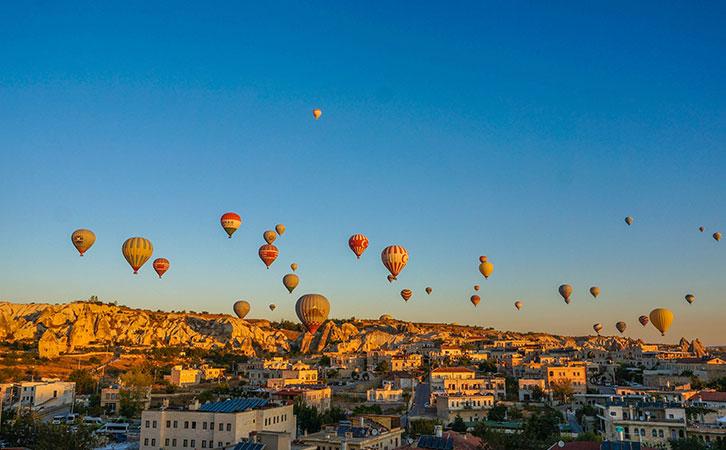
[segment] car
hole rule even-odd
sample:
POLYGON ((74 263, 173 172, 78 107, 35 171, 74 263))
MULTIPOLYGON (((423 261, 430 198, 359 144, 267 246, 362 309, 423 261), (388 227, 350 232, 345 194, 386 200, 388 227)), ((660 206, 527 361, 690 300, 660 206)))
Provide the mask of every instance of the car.
POLYGON ((105 423, 100 417, 86 416, 85 416, 82 421, 84 425, 91 426, 97 426, 99 427, 104 425, 105 423))

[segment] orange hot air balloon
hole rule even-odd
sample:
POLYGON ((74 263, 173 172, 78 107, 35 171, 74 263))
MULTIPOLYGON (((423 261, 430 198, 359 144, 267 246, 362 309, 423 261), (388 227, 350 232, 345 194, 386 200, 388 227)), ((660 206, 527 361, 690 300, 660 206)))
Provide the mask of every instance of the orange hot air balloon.
POLYGON ((482 256, 481 255, 480 260, 479 270, 483 276, 487 279, 492 274, 494 269, 494 265, 490 262, 488 261, 486 256, 482 256))
POLYGON ((567 284, 562 284, 564 285, 560 285, 558 289, 560 294, 563 298, 567 304, 569 304, 571 300, 570 299, 573 289, 571 285, 567 284))
POLYGON ((322 112, 321 109, 315 108, 317 109, 313 109, 312 114, 313 112, 314 119, 317 120, 322 116, 322 112))
POLYGON ((685 296, 686 301, 690 304, 692 304, 696 299, 696 298, 693 294, 689 294, 685 296))
POLYGON ((357 256, 358 260, 367 248, 369 244, 369 242, 366 236, 362 234, 353 234, 349 239, 348 244, 350 248, 354 253, 357 256))
POLYGON ((247 301, 241 300, 238 301, 233 304, 233 309, 235 313, 240 319, 244 319, 247 314, 249 313, 250 309, 250 305, 247 301))
POLYGON ((642 326, 646 326, 649 322, 649 318, 647 316, 643 315, 641 315, 638 319, 642 326))
POLYGON ((298 266, 298 264, 296 263, 292 263, 290 266, 291 269, 294 273, 297 270, 298 266))
POLYGON ((298 285, 299 283, 299 277, 295 274, 286 274, 283 278, 283 284, 287 289, 291 294, 298 285))
POLYGON ((384 265, 390 272, 394 280, 407 264, 409 257, 407 250, 404 247, 396 245, 392 245, 385 248, 384 249, 381 254, 381 258, 384 265))
POLYGON ((85 229, 78 229, 73 232, 71 236, 71 240, 73 245, 79 252, 80 256, 83 256, 86 251, 93 245, 96 239, 95 234, 91 230, 85 229))
POLYGON ((596 286, 594 286, 589 289, 590 294, 595 298, 596 298, 599 296, 600 292, 600 288, 596 286))
POLYGON ((603 327, 602 324, 598 323, 597 323, 593 325, 594 332, 595 331, 599 336, 601 329, 602 331, 603 327))
POLYGON ((241 217, 237 214, 233 212, 228 212, 224 214, 220 218, 221 225, 227 234, 230 239, 234 233, 240 226, 242 222, 241 217))
POLYGON ((476 295, 472 295, 470 298, 471 303, 476 307, 480 302, 481 300, 480 296, 476 295))
POLYGON ((168 259, 164 258, 158 258, 153 261, 152 265, 157 274, 158 274, 159 278, 162 278, 163 274, 169 269, 170 265, 170 263, 168 259))
POLYGON ((515 303, 514 304, 517 310, 521 310, 522 306, 523 306, 523 302, 519 301, 515 301, 515 303))
POLYGON ((657 330, 664 336, 670 327, 674 318, 673 314, 670 310, 663 308, 657 308, 652 310, 649 315, 650 321, 657 330))
POLYGON ((135 274, 137 274, 139 270, 143 265, 153 254, 153 246, 149 240, 141 237, 132 237, 125 241, 122 246, 122 253, 125 258, 132 268, 135 274))
POLYGON ((480 285, 476 284, 478 285, 474 285, 473 287, 475 291, 479 291, 480 289, 480 285))
POLYGON ((720 241, 721 237, 722 237, 722 233, 720 232, 715 232, 712 236, 716 241, 720 241))
POLYGON ((430 295, 432 292, 432 288, 430 287, 426 287, 425 289, 426 293, 430 295))
POLYGON ((314 334, 318 329, 327 319, 330 309, 330 305, 327 299, 323 296, 319 294, 306 294, 298 299, 295 306, 296 314, 310 334, 314 334))
POLYGON ((395 281, 395 278, 391 275, 390 274, 387 277, 387 281, 388 279, 389 283, 393 282, 394 279, 395 281))
POLYGON ((403 289, 400 293, 401 297, 406 301, 407 301, 412 297, 413 293, 410 289, 403 289))
POLYGON ((616 329, 622 334, 626 330, 627 326, 626 322, 620 321, 616 323, 616 329))
POLYGON ((283 235, 286 229, 286 227, 282 224, 278 224, 275 226, 275 230, 279 236, 283 235))
POLYGON ((263 233, 263 237, 267 244, 271 244, 275 241, 277 237, 277 233, 271 230, 267 230, 263 233))
POLYGON ((274 245, 270 244, 266 244, 261 246, 258 251, 258 254, 261 260, 264 262, 269 270, 270 265, 275 261, 279 254, 279 250, 274 245))

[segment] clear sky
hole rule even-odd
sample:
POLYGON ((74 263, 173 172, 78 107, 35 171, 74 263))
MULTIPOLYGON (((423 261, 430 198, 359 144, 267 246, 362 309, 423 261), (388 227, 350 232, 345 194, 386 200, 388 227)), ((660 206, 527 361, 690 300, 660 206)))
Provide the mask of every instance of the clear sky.
POLYGON ((618 319, 629 323, 628 336, 661 339, 653 327, 641 328, 636 318, 658 306, 671 308, 677 316, 666 341, 699 336, 706 344, 726 344, 726 240, 717 243, 709 236, 719 228, 726 233, 726 5, 722 2, 300 2, 217 2, 183 6, 176 2, 123 2, 60 2, 4 3, 0 8, 0 299, 57 302, 96 296, 135 307, 231 312, 231 304, 240 297, 252 302, 251 317, 294 318, 293 305, 299 294, 319 291, 331 300, 333 317, 376 317, 385 312, 407 320, 459 322, 515 330, 587 335, 597 321, 611 334, 618 319), (134 277, 119 250, 127 236, 147 236, 173 266, 161 281, 148 264, 134 277), (404 245, 412 257, 397 283, 389 284, 378 254, 388 244, 404 245), (264 230, 282 221, 288 230, 276 243, 282 254, 268 271, 256 255, 264 230), (76 256, 69 233, 82 226, 95 230, 98 241, 83 259, 76 256), (230 241, 218 224, 225 211, 238 211, 245 223, 230 241), (352 233, 366 233, 372 245, 359 262, 346 246, 352 233), (280 282, 292 261, 299 263, 300 287, 290 296, 280 282), (477 272, 478 255, 489 255, 495 274, 486 282, 477 272), (556 290, 565 281, 576 288, 572 304, 566 307, 556 290), (475 283, 481 284, 482 303, 475 309, 468 301, 475 283), (405 287, 415 290, 412 300, 404 304, 397 293, 405 287), (596 302, 586 292, 594 283, 603 289, 596 302), (691 307, 682 298, 690 291, 698 297, 691 307), (311 108, 323 109, 321 120, 312 121, 311 108), (512 305, 517 298, 526 304, 520 313, 512 305), (625 215, 636 217, 632 228, 624 224, 625 215), (279 305, 270 315, 267 304, 279 305))

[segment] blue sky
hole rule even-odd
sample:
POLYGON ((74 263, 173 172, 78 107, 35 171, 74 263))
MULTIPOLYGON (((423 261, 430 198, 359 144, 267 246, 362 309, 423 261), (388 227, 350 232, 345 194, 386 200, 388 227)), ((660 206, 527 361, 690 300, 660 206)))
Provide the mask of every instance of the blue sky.
POLYGON ((331 299, 333 317, 374 317, 386 312, 407 320, 452 321, 511 329, 586 335, 597 320, 612 334, 616 320, 626 320, 629 336, 660 340, 653 327, 641 328, 636 318, 657 306, 670 307, 678 316, 666 341, 699 336, 709 344, 724 344, 726 244, 709 238, 718 228, 726 233, 725 130, 726 8, 723 4, 678 2, 527 3, 403 2, 392 4, 280 2, 276 6, 230 2, 181 6, 175 2, 36 3, 0 6, 0 299, 59 302, 96 295, 131 306, 227 312, 238 297, 253 303, 252 317, 293 318, 296 294, 319 291, 331 299), (152 239, 157 256, 169 257, 173 265, 163 280, 156 280, 149 263, 136 278, 119 253, 124 238, 140 235, 152 239), (405 245, 412 257, 398 282, 389 285, 378 253, 389 244, 405 245), (276 242, 282 254, 269 271, 256 257, 263 231, 282 221, 289 231, 276 242), (99 240, 85 258, 77 258, 68 237, 80 227, 93 228, 99 240), (230 241, 217 222, 230 209, 241 214, 245 223, 230 241), (372 245, 359 262, 347 248, 347 236, 360 232, 369 236, 372 245), (290 296, 280 281, 293 260, 300 265, 301 286, 290 296), (486 282, 477 272, 477 258, 484 253, 495 265, 495 275, 486 282), (573 303, 566 307, 555 291, 565 281, 576 287, 573 303), (483 302, 475 310, 467 300, 478 282, 483 302), (604 291, 596 302, 586 292, 594 283, 604 291), (415 292, 406 305, 397 293, 406 286, 415 292), (313 107, 323 108, 322 120, 312 121, 313 107), (698 297, 691 307, 682 298, 690 291, 698 297), (518 314, 512 305, 517 298, 526 304, 518 314), (627 214, 637 221, 629 229, 622 220, 627 214), (271 302, 279 306, 272 315, 265 307, 271 302))

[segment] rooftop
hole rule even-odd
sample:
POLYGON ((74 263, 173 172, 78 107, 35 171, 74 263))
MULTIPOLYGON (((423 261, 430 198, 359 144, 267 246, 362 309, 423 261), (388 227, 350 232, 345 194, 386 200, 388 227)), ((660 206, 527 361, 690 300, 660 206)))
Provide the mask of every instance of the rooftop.
POLYGON ((198 410, 201 412, 213 412, 230 413, 243 412, 248 410, 265 407, 268 403, 267 399, 256 398, 239 398, 216 402, 209 402, 202 405, 198 410))
POLYGON ((726 402, 726 392, 712 391, 700 391, 690 400, 700 400, 704 402, 726 402))
POLYGON ((433 373, 474 373, 475 371, 471 369, 464 367, 441 367, 435 369, 430 372, 433 373))

